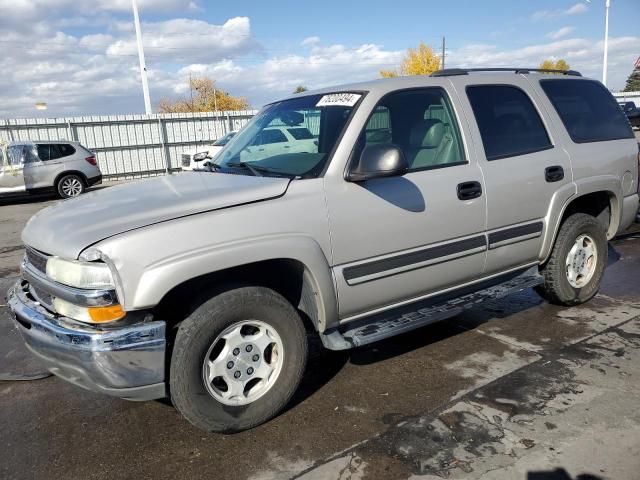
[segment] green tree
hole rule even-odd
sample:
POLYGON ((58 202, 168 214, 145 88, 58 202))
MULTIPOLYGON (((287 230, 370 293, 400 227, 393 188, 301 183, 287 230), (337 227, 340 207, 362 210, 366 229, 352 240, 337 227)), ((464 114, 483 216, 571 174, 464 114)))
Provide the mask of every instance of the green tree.
POLYGON ((625 87, 623 91, 627 92, 631 92, 640 91, 640 67, 636 67, 629 76, 626 82, 625 87))
POLYGON ((400 75, 404 76, 417 75, 428 75, 440 69, 441 63, 441 59, 432 49, 421 41, 417 49, 409 48, 406 53, 398 70, 380 70, 380 76, 388 78, 395 77, 400 75))
POLYGON ((225 111, 246 110, 250 107, 247 101, 244 97, 236 97, 231 95, 227 92, 216 88, 215 82, 212 78, 203 77, 190 79, 190 94, 189 98, 168 99, 162 99, 158 105, 158 111, 162 113, 179 113, 196 112, 225 111))
POLYGON ((308 91, 308 89, 307 87, 302 85, 298 85, 293 92, 295 94, 301 93, 307 91, 308 91))
POLYGON ((568 71, 570 68, 569 64, 563 59, 558 59, 556 62, 552 59, 545 59, 539 66, 540 69, 551 70, 557 70, 568 71))

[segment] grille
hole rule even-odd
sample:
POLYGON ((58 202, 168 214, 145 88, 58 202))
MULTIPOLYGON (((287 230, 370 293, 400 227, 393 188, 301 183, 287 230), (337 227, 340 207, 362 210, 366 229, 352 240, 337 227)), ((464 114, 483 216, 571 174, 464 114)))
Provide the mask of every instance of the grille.
POLYGON ((54 312, 53 301, 53 297, 48 293, 40 289, 30 285, 29 290, 35 299, 43 306, 49 310, 54 312))
POLYGON ((37 251, 29 247, 26 247, 26 254, 28 262, 35 268, 42 273, 46 273, 47 255, 37 251))
POLYGON ((182 166, 186 166, 186 167, 190 166, 191 160, 191 155, 186 154, 182 154, 181 156, 182 166))

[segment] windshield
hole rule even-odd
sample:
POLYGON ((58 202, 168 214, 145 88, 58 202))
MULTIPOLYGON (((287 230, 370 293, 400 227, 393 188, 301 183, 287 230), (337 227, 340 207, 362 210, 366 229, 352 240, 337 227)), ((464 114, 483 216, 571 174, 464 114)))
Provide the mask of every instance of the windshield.
POLYGON ((230 132, 221 138, 217 140, 212 144, 215 146, 225 146, 236 133, 237 132, 230 132))
POLYGON ((221 172, 231 168, 234 172, 249 175, 267 175, 306 178, 314 178, 320 175, 362 94, 345 92, 332 94, 304 96, 269 105, 256 115, 226 146, 216 158, 216 165, 221 172))

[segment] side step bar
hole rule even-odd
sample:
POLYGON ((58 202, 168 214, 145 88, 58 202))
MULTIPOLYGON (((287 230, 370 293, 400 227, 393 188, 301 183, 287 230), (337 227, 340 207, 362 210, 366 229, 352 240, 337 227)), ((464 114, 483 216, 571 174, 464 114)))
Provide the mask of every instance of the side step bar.
POLYGON ((354 321, 326 332, 321 335, 324 346, 332 350, 343 350, 368 344, 452 317, 487 300, 502 298, 512 294, 543 283, 543 278, 538 271, 538 267, 534 266, 522 272, 522 270, 441 295, 354 321))

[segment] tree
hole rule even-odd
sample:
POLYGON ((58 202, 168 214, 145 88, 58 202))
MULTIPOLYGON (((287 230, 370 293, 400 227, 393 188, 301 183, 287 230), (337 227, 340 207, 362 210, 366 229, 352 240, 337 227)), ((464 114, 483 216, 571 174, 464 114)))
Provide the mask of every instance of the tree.
POLYGON ((301 93, 307 91, 308 91, 308 89, 307 87, 302 85, 298 85, 293 92, 295 94, 301 93))
POLYGON ((406 53, 398 70, 380 70, 380 76, 388 78, 400 75, 404 76, 415 75, 428 75, 440 69, 441 63, 440 57, 436 55, 432 48, 424 44, 424 42, 420 42, 419 46, 415 49, 409 48, 406 53))
POLYGON ((553 59, 545 59, 539 66, 540 69, 551 70, 555 70, 568 71, 570 68, 569 64, 563 59, 558 59, 555 63, 553 59))
POLYGON ((634 69, 627 79, 625 87, 623 91, 626 92, 631 92, 640 91, 640 66, 634 69))
POLYGON ((169 99, 162 99, 158 105, 158 111, 162 113, 176 113, 222 111, 246 110, 250 107, 247 101, 244 97, 234 97, 227 92, 216 88, 215 82, 212 78, 203 77, 201 78, 193 78, 189 80, 190 94, 189 98, 180 98, 175 100, 169 99))

